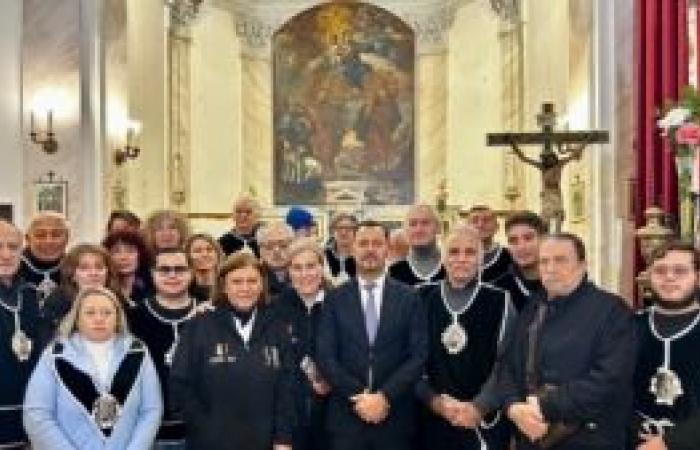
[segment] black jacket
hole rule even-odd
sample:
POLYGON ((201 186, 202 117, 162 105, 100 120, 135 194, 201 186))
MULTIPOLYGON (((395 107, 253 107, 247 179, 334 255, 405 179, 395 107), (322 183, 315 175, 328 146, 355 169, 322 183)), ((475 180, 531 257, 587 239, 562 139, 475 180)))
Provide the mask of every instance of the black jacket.
POLYGON ((518 312, 522 311, 529 298, 543 289, 542 282, 538 279, 532 280, 525 278, 515 265, 511 264, 510 268, 496 280, 492 282, 493 285, 506 291, 510 294, 511 300, 514 306, 518 312))
POLYGON ((496 249, 490 254, 484 256, 485 259, 481 268, 481 281, 489 283, 494 282, 506 273, 513 261, 508 249, 499 245, 497 245, 496 249), (492 258, 487 261, 486 258, 490 256, 492 258))
POLYGON ((22 424, 22 405, 27 381, 38 359, 47 338, 40 319, 35 290, 24 284, 21 279, 16 278, 10 287, 0 284, 0 352, 0 445, 16 442, 26 442, 26 438, 22 424), (25 361, 20 361, 11 348, 12 337, 15 332, 14 313, 10 310, 18 307, 18 298, 21 294, 22 304, 19 310, 20 323, 22 330, 32 342, 32 350, 29 358, 25 361))
POLYGON ((328 404, 327 425, 331 433, 351 435, 372 429, 374 433, 382 433, 386 436, 404 436, 412 434, 414 414, 414 386, 422 372, 428 353, 428 345, 426 315, 424 304, 413 289, 386 276, 382 298, 379 328, 374 345, 370 347, 366 331, 362 303, 357 279, 351 280, 328 292, 318 332, 317 347, 318 362, 322 373, 332 388, 328 404), (368 376, 371 367, 373 382, 372 391, 381 391, 391 404, 388 418, 378 425, 367 425, 355 414, 350 397, 362 392, 368 387, 368 376))
POLYGON ((700 414, 698 414, 693 417, 671 429, 664 437, 664 440, 669 450, 697 450, 700 446, 700 414))
POLYGON ((316 364, 316 336, 324 302, 315 303, 309 310, 294 289, 290 287, 284 290, 274 301, 274 309, 279 319, 289 334, 291 352, 294 364, 294 393, 297 419, 299 425, 324 427, 319 422, 325 413, 326 398, 315 394, 308 377, 302 369, 302 362, 307 357, 316 364))
MULTIPOLYGON (((528 350, 528 329, 534 320, 540 303, 546 307, 545 321, 539 334, 537 368, 538 385, 550 384, 556 387, 554 391, 539 398, 543 415, 548 423, 563 422, 581 424, 580 429, 559 447, 566 450, 619 449, 624 447, 627 425, 631 415, 633 374, 636 351, 635 329, 632 314, 620 298, 604 291, 585 280, 567 297, 547 300, 542 293, 526 304, 519 318, 512 343, 505 355, 497 387, 504 409, 514 402, 524 401, 529 392, 526 383, 526 365, 528 350)), ((521 436, 517 449, 535 448, 521 436)))
POLYGON ((254 233, 248 236, 243 236, 233 232, 234 231, 229 231, 221 236, 218 241, 225 255, 230 255, 242 249, 246 246, 250 248, 256 257, 259 257, 259 247, 254 233))
POLYGON ((231 309, 220 305, 216 310, 196 317, 185 327, 170 374, 170 390, 173 409, 182 415, 186 423, 188 448, 199 450, 269 450, 274 443, 290 443, 294 419, 292 391, 292 363, 287 332, 268 307, 261 306, 257 311, 250 340, 246 346, 236 329, 231 309))

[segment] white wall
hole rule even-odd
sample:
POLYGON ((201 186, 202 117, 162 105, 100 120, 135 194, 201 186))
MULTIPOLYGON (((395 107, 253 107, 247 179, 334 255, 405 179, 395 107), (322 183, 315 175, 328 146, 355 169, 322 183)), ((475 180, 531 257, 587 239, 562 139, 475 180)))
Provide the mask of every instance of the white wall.
POLYGON ((3 0, 0 18, 0 69, 0 129, 0 203, 12 203, 14 207, 14 214, 15 222, 21 226, 23 217, 22 166, 23 162, 20 107, 21 103, 21 48, 22 0, 3 0))

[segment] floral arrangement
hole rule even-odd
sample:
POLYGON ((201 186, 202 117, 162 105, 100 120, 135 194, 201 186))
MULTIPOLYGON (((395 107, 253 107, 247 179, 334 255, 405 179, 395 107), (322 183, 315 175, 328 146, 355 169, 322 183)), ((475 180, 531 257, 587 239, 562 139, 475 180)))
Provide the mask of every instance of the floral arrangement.
POLYGON ((690 86, 685 88, 678 103, 666 108, 666 112, 663 118, 657 122, 658 126, 662 131, 662 136, 668 138, 677 156, 690 156, 695 148, 700 147, 700 95, 696 89, 690 86))
POLYGON ((678 103, 667 108, 664 117, 658 121, 658 126, 662 131, 661 135, 669 140, 675 161, 678 180, 679 220, 681 237, 685 239, 694 239, 697 228, 696 217, 700 209, 696 209, 697 196, 700 192, 700 174, 698 170, 697 155, 700 148, 700 95, 694 87, 688 87, 684 89, 678 103))

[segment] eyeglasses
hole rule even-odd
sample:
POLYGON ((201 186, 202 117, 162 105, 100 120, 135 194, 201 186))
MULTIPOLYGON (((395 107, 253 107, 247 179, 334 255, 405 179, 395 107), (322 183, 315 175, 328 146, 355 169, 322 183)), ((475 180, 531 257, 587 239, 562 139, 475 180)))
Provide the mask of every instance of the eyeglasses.
POLYGON ((184 265, 180 265, 178 266, 159 266, 155 267, 154 271, 158 274, 164 276, 170 275, 172 274, 177 275, 181 275, 189 272, 190 268, 184 265))
POLYGON ((678 265, 666 266, 668 265, 656 265, 651 268, 651 273, 656 276, 663 277, 669 275, 679 278, 684 277, 690 274, 693 270, 690 266, 678 265))

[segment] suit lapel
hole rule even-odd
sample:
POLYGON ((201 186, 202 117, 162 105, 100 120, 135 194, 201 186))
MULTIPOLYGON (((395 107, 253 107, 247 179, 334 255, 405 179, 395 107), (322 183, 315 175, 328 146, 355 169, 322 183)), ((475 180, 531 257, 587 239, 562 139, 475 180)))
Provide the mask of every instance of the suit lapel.
POLYGON ((364 345, 369 346, 369 339, 366 331, 364 310, 363 309, 362 300, 359 283, 356 278, 350 282, 349 290, 348 313, 348 318, 351 322, 351 329, 357 330, 360 341, 364 343, 364 345))

